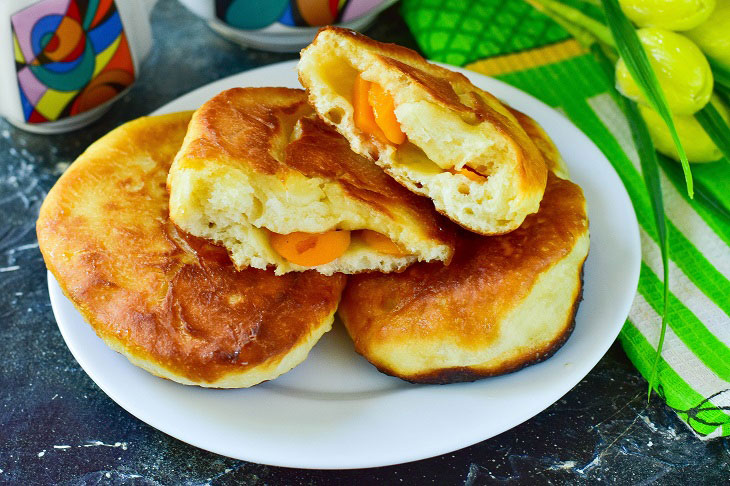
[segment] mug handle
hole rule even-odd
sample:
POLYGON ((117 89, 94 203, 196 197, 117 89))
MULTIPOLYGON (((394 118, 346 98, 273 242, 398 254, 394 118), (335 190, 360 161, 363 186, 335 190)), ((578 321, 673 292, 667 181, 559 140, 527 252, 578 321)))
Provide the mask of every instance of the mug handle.
POLYGON ((215 11, 215 1, 189 0, 178 0, 181 4, 194 14, 204 19, 209 20, 216 18, 215 11))

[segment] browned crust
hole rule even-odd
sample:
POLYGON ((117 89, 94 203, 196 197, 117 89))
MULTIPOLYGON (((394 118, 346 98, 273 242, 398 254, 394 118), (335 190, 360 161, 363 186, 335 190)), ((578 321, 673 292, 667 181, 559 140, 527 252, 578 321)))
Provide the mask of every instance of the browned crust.
MULTIPOLYGON (((419 86, 422 90, 428 93, 433 100, 456 111, 472 115, 469 120, 473 123, 483 120, 486 113, 486 106, 482 103, 472 107, 462 103, 452 85, 454 81, 424 70, 425 66, 416 67, 385 55, 378 55, 378 57, 384 64, 388 65, 393 69, 402 73, 414 84, 419 86)), ((433 67, 429 65, 428 68, 433 67)))
POLYGON ((548 170, 554 172, 562 169, 560 161, 561 156, 556 146, 541 126, 533 119, 519 110, 515 109, 508 105, 504 105, 515 117, 528 135, 533 141, 543 156, 547 166, 548 170))
POLYGON ((582 298, 583 288, 584 265, 582 263, 580 273, 580 286, 573 302, 570 314, 564 326, 563 331, 541 349, 530 353, 504 362, 500 366, 488 369, 480 369, 476 367, 456 367, 439 369, 424 373, 412 375, 402 375, 386 367, 382 367, 372 363, 382 373, 399 378, 415 384, 436 384, 440 385, 463 382, 472 382, 480 379, 512 373, 527 367, 544 361, 551 357, 567 342, 575 327, 575 318, 582 298))
POLYGON ((274 367, 293 349, 301 345, 327 321, 336 308, 347 277, 337 274, 329 278, 312 271, 276 277, 272 271, 249 269, 237 272, 223 250, 178 232, 168 219, 168 195, 164 186, 169 166, 184 137, 190 113, 138 119, 119 128, 92 145, 61 177, 43 202, 36 228, 40 248, 47 266, 67 296, 103 340, 120 346, 127 356, 148 362, 172 374, 195 383, 213 383, 233 375, 243 375, 249 370, 274 367))
MULTIPOLYGON (((429 63, 419 54, 413 50, 397 44, 391 43, 385 43, 374 40, 360 33, 344 28, 333 26, 323 26, 319 31, 310 45, 317 43, 320 36, 325 32, 330 32, 347 38, 357 43, 362 47, 376 51, 380 54, 400 61, 427 66, 430 72, 439 77, 447 79, 453 82, 465 82, 469 83, 468 78, 461 74, 434 64, 429 63)), ((309 47, 305 47, 302 51, 306 50, 309 47)))
POLYGON ((195 112, 191 121, 190 130, 181 154, 188 159, 195 159, 202 162, 213 161, 217 164, 224 164, 237 168, 249 168, 257 172, 268 174, 286 173, 287 169, 283 152, 289 141, 295 124, 301 117, 313 114, 301 90, 285 88, 234 88, 222 92, 206 102, 195 112))
MULTIPOLYGON (((501 236, 486 237, 461 232, 457 244, 457 250, 451 265, 446 267, 437 263, 416 263, 400 274, 355 276, 350 279, 344 293, 339 312, 360 354, 370 359, 370 348, 377 349, 380 344, 397 347, 402 343, 407 346, 421 339, 428 343, 443 341, 466 351, 476 351, 490 347, 497 336, 504 317, 528 296, 539 277, 568 255, 587 230, 584 198, 579 186, 550 174, 548 185, 540 212, 529 216, 518 230, 501 236)), ((545 358, 563 342, 558 336, 551 344, 518 359, 497 364, 493 370, 487 370, 489 363, 484 363, 478 367, 459 367, 400 377, 411 381, 441 383, 453 381, 462 381, 509 372, 545 358)), ((372 363, 388 374, 399 376, 396 371, 380 362, 372 363)), ((572 314, 576 311, 580 296, 580 289, 574 295, 572 314)), ((570 332, 567 328, 562 334, 566 339, 570 332)))
MULTIPOLYGON (((394 44, 382 43, 347 29, 331 26, 325 26, 320 30, 308 49, 320 42, 320 36, 331 34, 345 38, 357 44, 360 48, 372 51, 383 62, 406 77, 414 84, 418 86, 435 102, 454 110, 468 123, 474 124, 485 122, 489 122, 511 147, 515 157, 513 161, 514 170, 519 179, 522 191, 526 193, 543 192, 547 181, 547 168, 540 152, 513 114, 493 95, 475 86, 463 75, 429 62, 413 50, 394 44), (465 101, 460 95, 466 95, 465 101)), ((300 73, 299 78, 305 88, 309 88, 300 73)), ((382 168, 383 164, 378 157, 372 157, 382 168)))
POLYGON ((308 178, 319 177, 340 184, 349 196, 368 205, 374 210, 395 220, 405 217, 413 224, 420 226, 429 238, 453 247, 453 234, 445 229, 449 224, 435 212, 431 202, 408 191, 386 174, 371 161, 352 152, 346 139, 316 116, 308 105, 305 91, 298 89, 276 88, 234 88, 221 93, 207 102, 194 114, 187 143, 178 157, 202 163, 224 164, 240 170, 251 170, 266 174, 275 174, 283 179, 290 173, 297 172, 308 178), (294 127, 298 122, 301 129, 301 136, 294 138, 294 127))

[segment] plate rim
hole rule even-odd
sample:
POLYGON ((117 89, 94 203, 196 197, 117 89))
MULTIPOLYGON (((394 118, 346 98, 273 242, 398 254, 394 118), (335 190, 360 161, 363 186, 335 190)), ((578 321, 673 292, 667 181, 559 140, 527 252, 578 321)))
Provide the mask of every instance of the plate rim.
MULTIPOLYGON (((433 446, 426 452, 401 451, 401 455, 390 460, 356 460, 349 463, 331 463, 305 464, 292 459, 282 460, 249 451, 233 451, 225 447, 192 438, 178 430, 162 425, 147 411, 130 403, 119 390, 108 386, 102 372, 90 365, 83 350, 76 346, 76 341, 59 318, 61 303, 58 298, 66 298, 49 270, 48 275, 48 286, 53 312, 64 341, 78 363, 101 390, 117 404, 138 419, 170 436, 196 447, 225 456, 247 461, 283 467, 310 469, 348 469, 378 467, 410 462, 428 458, 455 451, 493 437, 513 428, 535 416, 552 405, 584 379, 601 359, 615 341, 625 322, 638 287, 641 257, 641 249, 638 223, 633 205, 623 184, 615 169, 596 145, 575 125, 561 113, 529 94, 499 80, 460 68, 444 65, 450 69, 464 74, 472 80, 485 80, 508 94, 505 98, 516 96, 525 98, 530 104, 561 118, 589 143, 619 182, 612 190, 617 190, 627 206, 630 221, 624 221, 629 230, 623 239, 632 242, 630 247, 637 250, 630 255, 634 257, 630 275, 631 281, 623 283, 624 292, 633 296, 625 301, 623 307, 618 314, 624 316, 611 332, 611 339, 607 339, 591 353, 590 365, 583 364, 584 372, 580 372, 577 381, 561 380, 551 389, 550 398, 537 401, 524 408, 517 419, 496 428, 496 432, 473 440, 479 433, 470 435, 468 439, 459 441, 455 448, 451 441, 441 447, 433 446)), ((297 61, 291 60, 247 70, 206 84, 176 98, 156 109, 150 115, 169 113, 186 100, 195 98, 208 91, 224 89, 236 85, 239 78, 254 77, 262 71, 295 68, 297 61)))

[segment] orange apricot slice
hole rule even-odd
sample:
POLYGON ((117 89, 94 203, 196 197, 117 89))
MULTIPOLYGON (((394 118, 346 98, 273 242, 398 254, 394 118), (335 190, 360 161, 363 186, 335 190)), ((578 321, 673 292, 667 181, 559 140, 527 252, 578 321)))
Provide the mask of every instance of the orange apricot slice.
POLYGON ((396 256, 405 256, 406 254, 388 237, 378 232, 366 229, 360 231, 360 236, 365 243, 377 251, 383 253, 396 256))
POLYGON ((371 82, 368 95, 369 104, 372 108, 374 114, 375 122, 385 135, 388 140, 397 145, 402 144, 406 139, 406 135, 402 130, 394 112, 395 107, 393 97, 377 83, 371 82))
POLYGON ((376 122, 372 107, 369 102, 369 92, 371 83, 365 80, 358 75, 355 80, 353 92, 354 124, 357 128, 366 133, 374 136, 382 141, 387 141, 386 137, 376 122))
POLYGON ((320 233, 295 232, 287 234, 270 233, 270 242, 275 251, 288 261, 295 264, 308 267, 322 265, 330 262, 341 256, 347 249, 350 243, 350 231, 337 230, 320 233))
POLYGON ((459 174, 463 175, 473 181, 482 183, 487 181, 487 177, 483 176, 472 170, 465 167, 459 170, 450 169, 449 172, 455 174, 459 174))

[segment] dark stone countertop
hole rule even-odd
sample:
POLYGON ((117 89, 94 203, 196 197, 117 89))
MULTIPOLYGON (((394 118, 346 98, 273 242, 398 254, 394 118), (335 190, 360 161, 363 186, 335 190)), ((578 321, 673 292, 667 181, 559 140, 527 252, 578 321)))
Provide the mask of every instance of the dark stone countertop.
MULTIPOLYGON (((121 123, 147 113, 178 96, 214 80, 251 68, 297 57, 290 54, 274 54, 240 48, 220 38, 173 0, 160 0, 152 15, 155 46, 143 67, 139 83, 98 122, 81 131, 55 136, 34 135, 19 131, 0 119, 0 378, 0 484, 130 484, 141 485, 178 484, 202 485, 243 484, 495 484, 727 484, 730 477, 730 439, 700 443, 658 398, 646 403, 646 383, 628 361, 619 345, 615 344, 592 372, 566 396, 538 416, 498 436, 462 450, 418 462, 368 470, 338 471, 295 470, 242 462, 197 449, 157 431, 124 411, 103 393, 76 363, 61 337, 50 306, 45 269, 35 238, 34 223, 43 197, 66 166, 94 140, 121 123)), ((366 32, 376 38, 416 46, 394 7, 366 32)))

